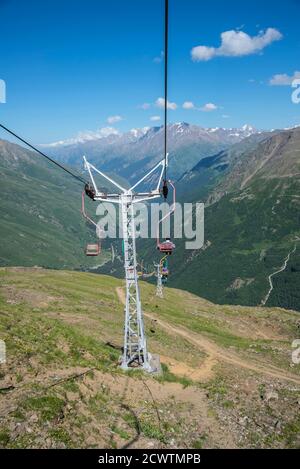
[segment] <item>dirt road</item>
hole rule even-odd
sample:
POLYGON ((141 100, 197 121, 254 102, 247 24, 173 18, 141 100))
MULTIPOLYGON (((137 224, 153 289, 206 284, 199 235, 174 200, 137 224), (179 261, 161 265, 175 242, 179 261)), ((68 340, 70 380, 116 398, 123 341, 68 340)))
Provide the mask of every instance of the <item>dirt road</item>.
MULTIPOLYGON (((169 323, 155 315, 144 312, 145 317, 155 321, 157 325, 164 329, 167 333, 182 337, 198 348, 205 351, 208 356, 198 373, 193 374, 192 378, 197 379, 206 378, 212 374, 214 365, 218 362, 224 362, 234 366, 258 373, 260 373, 281 380, 292 382, 299 385, 300 383, 300 378, 285 371, 267 364, 261 364, 239 357, 236 352, 231 351, 227 349, 222 348, 210 340, 198 333, 193 332, 181 326, 176 326, 169 323)), ((123 288, 117 286, 116 292, 121 303, 125 304, 125 294, 123 288)))

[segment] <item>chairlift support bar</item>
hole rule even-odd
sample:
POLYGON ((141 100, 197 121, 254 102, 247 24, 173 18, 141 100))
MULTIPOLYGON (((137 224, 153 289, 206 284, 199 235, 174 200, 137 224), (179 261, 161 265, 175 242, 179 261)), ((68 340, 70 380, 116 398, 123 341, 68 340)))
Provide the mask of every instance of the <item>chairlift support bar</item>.
POLYGON ((83 191, 82 194, 82 203, 81 212, 84 218, 93 225, 97 228, 97 223, 95 222, 86 214, 84 198, 85 196, 85 191, 83 191))
POLYGON ((156 189, 156 191, 159 191, 159 187, 160 187, 163 176, 165 169, 166 166, 168 166, 168 156, 167 154, 167 159, 165 160, 160 161, 157 165, 142 178, 133 186, 132 186, 130 190, 132 191, 152 174, 155 170, 161 166, 162 166, 162 168, 158 182, 156 189))
POLYGON ((159 229, 161 224, 175 212, 176 206, 176 189, 174 185, 170 179, 169 181, 168 181, 171 186, 173 190, 173 202, 171 207, 167 214, 161 218, 158 223, 157 234, 157 246, 159 246, 159 229))

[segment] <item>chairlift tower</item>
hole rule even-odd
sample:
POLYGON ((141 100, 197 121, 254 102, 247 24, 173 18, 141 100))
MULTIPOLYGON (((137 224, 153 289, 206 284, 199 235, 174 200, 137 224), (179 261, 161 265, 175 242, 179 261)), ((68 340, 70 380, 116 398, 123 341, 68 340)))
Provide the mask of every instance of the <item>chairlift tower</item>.
POLYGON ((160 263, 154 266, 157 268, 157 275, 156 273, 157 278, 156 295, 158 297, 162 299, 163 299, 164 295, 163 294, 163 289, 162 278, 161 267, 160 263))
POLYGON ((125 311, 124 336, 124 345, 121 366, 124 370, 135 368, 142 369, 148 372, 154 371, 151 366, 151 355, 148 351, 144 323, 137 271, 136 240, 136 236, 134 210, 134 204, 155 199, 161 196, 160 188, 164 172, 168 163, 167 159, 162 160, 133 186, 129 189, 126 189, 91 164, 83 156, 85 169, 89 172, 95 195, 93 200, 104 202, 109 202, 121 205, 122 223, 122 228, 124 247, 124 264, 126 288, 125 311), (97 173, 104 178, 118 189, 121 193, 115 193, 107 194, 98 190, 93 173, 97 173), (147 192, 136 192, 137 187, 139 186, 159 168, 160 168, 159 176, 157 185, 154 190, 147 192))

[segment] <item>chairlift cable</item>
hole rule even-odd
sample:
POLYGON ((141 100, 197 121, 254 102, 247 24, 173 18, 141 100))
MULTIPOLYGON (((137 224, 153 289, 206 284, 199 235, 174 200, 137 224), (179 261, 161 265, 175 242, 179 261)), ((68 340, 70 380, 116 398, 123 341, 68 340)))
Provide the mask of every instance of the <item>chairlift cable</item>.
POLYGON ((55 160, 48 156, 44 153, 25 140, 14 132, 9 129, 2 124, 0 122, 0 127, 7 132, 23 143, 36 152, 41 156, 45 158, 66 172, 74 178, 82 183, 86 185, 89 183, 80 176, 73 173, 73 172, 62 165, 55 160))
POLYGON ((165 0, 165 40, 164 63, 164 92, 165 96, 164 109, 164 155, 165 163, 164 182, 166 185, 167 179, 167 134, 168 112, 168 47, 169 25, 169 4, 168 0, 165 0))

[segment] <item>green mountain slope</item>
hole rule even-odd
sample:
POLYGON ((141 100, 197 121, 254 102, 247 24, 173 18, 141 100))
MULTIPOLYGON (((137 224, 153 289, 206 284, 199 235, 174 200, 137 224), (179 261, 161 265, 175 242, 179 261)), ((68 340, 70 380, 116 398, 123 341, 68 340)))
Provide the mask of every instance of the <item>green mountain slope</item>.
POLYGON ((88 268, 101 263, 104 259, 91 260, 86 258, 84 254, 84 247, 87 241, 94 239, 94 233, 86 224, 80 213, 81 205, 81 184, 58 168, 44 161, 37 155, 24 149, 17 145, 0 140, 0 168, 1 188, 0 209, 1 217, 0 234, 1 238, 0 251, 0 265, 20 265, 29 266, 36 265, 57 268, 88 268))
POLYGON ((165 289, 165 299, 156 301, 154 287, 142 282, 141 289, 149 351, 160 355, 164 373, 159 377, 135 371, 124 373, 117 365, 122 343, 124 314, 122 300, 124 294, 122 281, 110 277, 74 272, 18 268, 2 268, 0 272, 0 338, 5 341, 7 349, 7 363, 0 365, 0 448, 160 448, 294 448, 299 447, 300 414, 295 412, 300 388, 299 365, 293 365, 291 359, 291 343, 297 335, 299 321, 297 313, 275 308, 252 308, 232 306, 218 306, 181 290, 165 289))
MULTIPOLYGON (((267 304, 276 305, 300 310, 300 261, 298 245, 300 237, 299 221, 300 129, 295 129, 277 134, 263 141, 237 158, 223 176, 218 178, 207 196, 207 205, 205 219, 206 245, 204 249, 194 253, 185 251, 182 242, 177 242, 176 258, 173 264, 173 273, 172 284, 189 290, 217 302, 254 305, 263 302, 270 288, 269 276, 280 270, 289 254, 289 261, 285 270, 272 277, 272 287, 267 304)), ((194 184, 192 195, 186 197, 190 200, 201 200, 204 188, 199 186, 199 199, 196 195, 196 184, 194 184)), ((200 182, 203 174, 199 168, 195 179, 200 182)))
POLYGON ((269 132, 261 132, 252 135, 233 145, 231 147, 216 154, 199 160, 198 164, 190 171, 184 173, 180 179, 177 186, 177 193, 180 200, 185 201, 206 200, 209 194, 213 191, 220 181, 223 181, 226 176, 231 173, 231 170, 238 161, 243 160, 243 155, 256 148, 259 143, 271 137, 269 132))

